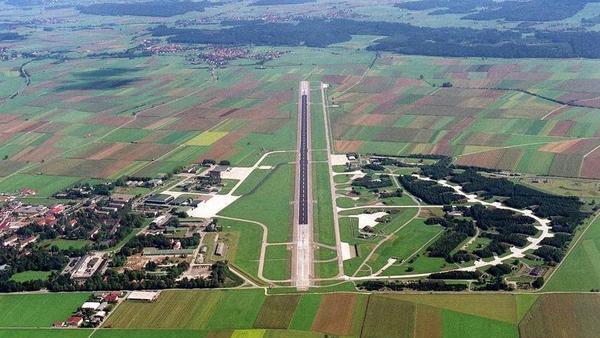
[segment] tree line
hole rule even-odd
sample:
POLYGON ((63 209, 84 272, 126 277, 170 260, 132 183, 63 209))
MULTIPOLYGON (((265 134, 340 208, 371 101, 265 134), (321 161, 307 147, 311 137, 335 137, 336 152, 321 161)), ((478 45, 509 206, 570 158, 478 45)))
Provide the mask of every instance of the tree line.
POLYGON ((256 20, 222 21, 222 25, 228 27, 217 30, 210 29, 178 28, 161 25, 151 29, 151 35, 159 37, 166 36, 171 43, 183 43, 229 45, 305 46, 314 47, 326 47, 332 44, 349 41, 353 35, 377 35, 384 36, 366 49, 374 51, 389 51, 412 55, 467 57, 536 58, 568 58, 577 57, 600 58, 600 43, 600 32, 568 31, 529 31, 486 29, 476 29, 456 27, 435 28, 414 26, 409 24, 375 21, 360 21, 345 19, 307 19, 296 23, 286 22, 273 23, 256 20))

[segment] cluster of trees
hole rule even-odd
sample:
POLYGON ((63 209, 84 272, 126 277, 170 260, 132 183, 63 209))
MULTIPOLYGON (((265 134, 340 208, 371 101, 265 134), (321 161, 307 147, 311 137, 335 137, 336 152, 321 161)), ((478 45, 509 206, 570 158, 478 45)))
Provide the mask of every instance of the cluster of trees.
POLYGON ((450 175, 452 171, 451 159, 447 157, 443 157, 433 164, 421 167, 421 173, 431 178, 436 180, 444 178, 450 175))
POLYGON ((452 257, 451 252, 461 243, 468 237, 465 233, 450 230, 445 232, 445 233, 431 245, 427 249, 429 256, 434 257, 440 257, 445 258, 449 262, 454 262, 454 258, 452 257))
POLYGON ((72 281, 68 275, 62 275, 58 272, 53 272, 47 281, 38 280, 22 282, 16 282, 8 279, 5 274, 0 274, 0 292, 10 292, 35 291, 44 288, 54 292, 69 291, 121 290, 163 289, 174 288, 184 288, 188 289, 199 288, 217 288, 227 286, 239 286, 244 281, 230 270, 227 262, 218 262, 212 265, 211 277, 207 279, 201 278, 176 280, 189 266, 187 262, 183 262, 175 266, 168 268, 166 275, 149 274, 144 271, 131 271, 127 270, 123 273, 118 273, 110 268, 104 275, 96 275, 88 279, 83 285, 72 281))
POLYGON ((562 20, 571 17, 584 8, 586 3, 597 2, 593 0, 540 0, 518 1, 505 1, 501 2, 492 0, 456 0, 452 1, 444 0, 418 0, 420 1, 403 2, 395 5, 396 7, 416 11, 432 10, 428 15, 461 14, 468 14, 461 19, 474 20, 495 20, 502 19, 508 21, 551 21, 562 20))
POLYGON ((460 208, 465 216, 473 218, 476 222, 477 227, 483 230, 489 230, 493 229, 500 233, 504 233, 508 234, 513 233, 520 233, 528 235, 534 235, 538 232, 534 225, 535 221, 533 218, 514 213, 513 211, 504 209, 489 208, 480 204, 476 204, 468 208, 460 208))
POLYGON ((0 32, 0 41, 20 41, 25 39, 25 36, 21 35, 17 33, 9 32, 0 32))
POLYGON ((534 251, 534 254, 544 259, 547 263, 552 264, 560 262, 564 256, 564 250, 553 246, 547 245, 543 245, 534 251))
POLYGON ((456 203, 464 200, 464 196, 458 194, 451 188, 442 186, 434 182, 421 180, 411 176, 405 175, 400 177, 400 182, 405 189, 413 195, 419 198, 429 204, 435 204, 439 205, 456 203))
POLYGON ((408 24, 373 21, 359 21, 343 19, 328 20, 320 19, 308 19, 295 23, 267 23, 258 20, 250 21, 225 21, 221 24, 229 27, 218 30, 185 28, 181 29, 161 25, 151 30, 153 36, 168 36, 169 41, 175 43, 213 44, 224 45, 252 45, 325 47, 335 43, 349 41, 353 35, 372 35, 385 36, 367 49, 377 51, 391 51, 411 55, 495 57, 513 58, 530 57, 551 57, 562 58, 581 57, 596 58, 600 57, 600 44, 590 43, 600 40, 600 32, 564 32, 560 31, 532 32, 526 36, 519 30, 502 31, 494 29, 475 29, 455 27, 434 28, 413 26, 408 24))
POLYGON ((403 190, 399 188, 393 191, 387 191, 381 192, 379 193, 379 197, 383 199, 387 198, 398 197, 402 197, 403 194, 403 190))
MULTIPOLYGON (((583 203, 576 197, 554 195, 536 190, 513 182, 504 178, 496 178, 484 176, 478 172, 478 168, 460 168, 464 171, 457 172, 449 162, 442 159, 436 164, 424 167, 423 172, 430 177, 438 179, 447 178, 454 183, 461 185, 465 192, 476 193, 485 198, 500 197, 504 198, 503 203, 514 208, 521 209, 530 208, 537 216, 550 219, 553 230, 557 235, 552 238, 545 239, 542 246, 533 253, 551 264, 560 262, 571 240, 576 228, 590 215, 582 210, 583 203)), ((472 251, 475 256, 486 258, 506 253, 511 245, 522 247, 528 243, 528 237, 536 234, 535 222, 532 218, 516 214, 508 210, 489 208, 479 205, 475 205, 469 208, 458 207, 466 216, 475 219, 477 227, 484 231, 480 236, 493 239, 486 247, 472 251)), ((439 196, 434 193, 415 188, 416 184, 425 185, 413 178, 404 176, 401 181, 405 188, 410 192, 428 202, 433 201, 446 204, 439 196)), ((455 233, 447 233, 439 239, 442 249, 453 244, 463 237, 455 233)), ((450 261, 463 261, 468 260, 471 254, 460 251, 451 257, 445 257, 450 261)), ((435 246, 434 255, 443 255, 445 251, 435 246)), ((429 185, 435 184, 429 181, 429 185)))
MULTIPOLYGON (((160 249, 160 250, 171 249, 173 245, 173 240, 162 234, 148 234, 144 235, 140 235, 133 238, 122 247, 119 253, 123 256, 130 256, 142 252, 144 248, 149 247, 160 249)), ((194 234, 193 236, 184 238, 176 239, 180 241, 182 248, 190 248, 198 246, 201 238, 200 234, 194 234)))
POLYGON ((108 16, 122 16, 126 15, 139 16, 162 17, 169 17, 183 14, 193 11, 203 12, 207 7, 217 5, 208 1, 197 2, 193 1, 163 0, 158 1, 150 1, 139 3, 134 2, 130 3, 105 3, 93 4, 86 6, 78 6, 77 9, 81 12, 85 14, 108 16))
POLYGON ((354 179, 351 184, 353 186, 359 186, 371 190, 382 188, 389 187, 393 185, 391 177, 388 175, 380 175, 376 178, 367 174, 366 176, 359 178, 354 179))
POLYGON ((0 292, 10 292, 31 291, 38 290, 46 286, 46 281, 36 280, 21 282, 10 280, 11 276, 17 273, 25 271, 58 271, 62 270, 69 260, 65 253, 35 248, 25 255, 21 254, 17 248, 2 248, 0 251, 0 265, 7 265, 0 273, 0 292))
POLYGON ((509 264, 501 263, 503 264, 494 265, 488 268, 486 271, 489 275, 496 277, 499 277, 508 274, 512 272, 512 268, 509 264))
POLYGON ((460 243, 476 234, 476 230, 473 222, 466 219, 457 219, 450 217, 442 218, 434 217, 426 220, 425 224, 439 224, 446 228, 445 233, 431 245, 427 249, 429 256, 436 257, 442 257, 448 262, 452 263, 457 262, 465 262, 473 259, 472 255, 463 250, 460 250, 453 254, 452 253, 460 243))
POLYGON ((527 208, 531 208, 538 217, 551 218, 553 230, 557 232, 562 232, 573 233, 575 230, 583 221, 589 215, 581 210, 583 204, 577 197, 569 196, 560 196, 542 192, 510 181, 504 178, 494 178, 486 177, 473 170, 467 170, 463 172, 452 174, 450 180, 461 185, 466 192, 483 192, 488 196, 497 196, 508 197, 504 202, 508 206, 520 209, 527 208))
POLYGON ((357 285, 360 288, 369 291, 387 290, 398 291, 408 290, 423 291, 463 291, 467 289, 467 285, 463 284, 448 284, 440 280, 420 280, 416 281, 409 281, 405 282, 399 281, 366 281, 357 285))
POLYGON ((187 262, 182 262, 176 266, 169 268, 166 275, 149 274, 144 271, 131 271, 127 270, 123 273, 118 273, 114 270, 109 270, 102 276, 96 275, 87 280, 84 284, 78 284, 72 281, 68 276, 60 275, 54 275, 47 284, 47 288, 51 291, 81 291, 104 290, 132 290, 155 289, 184 288, 188 289, 197 288, 217 288, 225 286, 236 286, 242 283, 241 279, 233 274, 228 267, 227 262, 220 262, 213 264, 212 269, 211 277, 207 279, 202 278, 177 280, 178 276, 189 267, 187 262))
POLYGON ((443 272, 431 274, 428 278, 431 279, 445 279, 468 280, 477 280, 482 277, 482 273, 476 270, 477 271, 455 271, 443 272))
MULTIPOLYGON (((59 216, 55 226, 50 227, 33 223, 16 230, 18 234, 24 237, 36 234, 40 235, 40 240, 54 239, 59 237, 71 240, 89 240, 91 232, 96 229, 99 231, 93 236, 93 243, 90 249, 99 250, 103 250, 115 245, 132 232, 134 228, 140 228, 143 224, 143 218, 138 214, 131 212, 130 205, 127 205, 119 211, 109 216, 109 221, 88 210, 80 210, 72 216, 77 222, 72 225, 66 217, 59 216)), ((81 255, 79 250, 68 250, 73 251, 73 255, 81 255)), ((58 248, 50 247, 51 251, 58 251, 58 248)))
POLYGON ((257 0, 250 5, 255 6, 264 6, 277 5, 296 4, 300 4, 307 3, 316 2, 316 0, 257 0))

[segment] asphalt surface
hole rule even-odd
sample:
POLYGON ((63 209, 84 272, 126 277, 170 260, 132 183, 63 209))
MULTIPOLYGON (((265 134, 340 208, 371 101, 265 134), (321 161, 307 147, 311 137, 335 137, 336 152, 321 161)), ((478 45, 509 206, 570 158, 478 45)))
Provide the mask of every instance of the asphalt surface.
POLYGON ((300 138, 301 140, 299 149, 300 153, 299 174, 300 178, 298 211, 299 219, 299 224, 308 224, 308 158, 307 131, 308 127, 307 106, 307 95, 303 94, 301 97, 301 117, 300 138))
POLYGON ((311 278, 314 269, 313 248, 312 200, 311 181, 311 141, 310 90, 309 82, 303 81, 300 84, 300 89, 298 107, 298 124, 296 170, 296 187, 294 209, 294 222, 293 226, 294 248, 292 256, 293 263, 292 276, 292 281, 298 290, 307 290, 311 284, 311 278))

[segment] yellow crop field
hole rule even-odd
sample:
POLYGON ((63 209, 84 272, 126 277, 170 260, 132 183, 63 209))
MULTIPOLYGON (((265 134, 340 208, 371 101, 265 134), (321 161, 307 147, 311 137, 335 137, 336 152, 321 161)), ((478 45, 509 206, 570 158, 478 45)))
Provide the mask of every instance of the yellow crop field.
POLYGON ((206 131, 189 140, 186 144, 188 145, 203 146, 208 146, 212 144, 220 139, 224 137, 228 134, 228 132, 212 131, 206 131))

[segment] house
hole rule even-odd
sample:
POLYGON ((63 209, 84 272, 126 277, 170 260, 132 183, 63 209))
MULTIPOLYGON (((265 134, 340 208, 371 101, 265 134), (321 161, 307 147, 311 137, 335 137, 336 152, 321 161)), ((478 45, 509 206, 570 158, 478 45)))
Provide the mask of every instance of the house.
POLYGON ((96 310, 100 307, 101 303, 97 302, 86 302, 82 304, 81 309, 84 310, 96 310))
POLYGON ((8 247, 6 246, 11 246, 16 245, 18 240, 18 236, 16 235, 14 235, 9 237, 3 241, 3 246, 8 247))
POLYGON ((94 227, 91 231, 89 237, 90 239, 94 239, 97 235, 99 232, 101 228, 97 226, 98 227, 94 227))
POLYGON ((51 207, 50 208, 48 212, 48 213, 53 215, 58 214, 59 214, 63 213, 65 209, 64 205, 60 204, 59 204, 51 207))
POLYGON ((157 187, 163 184, 163 180, 161 179, 152 179, 146 182, 146 186, 151 187, 157 187))
POLYGON ((134 195, 126 194, 112 194, 110 198, 112 202, 119 203, 125 204, 128 203, 135 197, 134 195))
POLYGON ((81 258, 77 263, 72 273, 71 277, 75 280, 80 282, 84 282, 88 278, 92 276, 95 272, 99 270, 105 261, 101 253, 95 253, 93 254, 89 254, 81 258))
POLYGON ((54 328, 62 328, 66 327, 66 323, 61 321, 56 321, 58 322, 54 322, 53 325, 54 328))
POLYGON ((170 214, 166 214, 156 217, 150 224, 150 226, 158 227, 162 227, 165 224, 171 219, 171 215, 170 214))
POLYGON ((147 291, 132 291, 127 297, 128 300, 136 300, 143 301, 152 302, 158 299, 160 293, 159 292, 147 291))
POLYGON ((156 194, 158 195, 153 195, 145 199, 145 204, 160 205, 166 205, 170 203, 170 202, 174 200, 174 197, 170 195, 164 194, 156 194))
POLYGON ((215 250, 215 254, 219 256, 224 256, 226 248, 226 247, 225 243, 221 242, 219 243, 218 243, 215 250))
POLYGON ((83 318, 79 316, 73 316, 69 318, 65 321, 66 326, 73 327, 80 327, 83 322, 83 318))
POLYGON ((118 208, 114 207, 106 206, 99 208, 103 211, 105 211, 110 213, 114 213, 118 211, 118 208))
POLYGON ((112 292, 108 294, 103 296, 102 299, 104 301, 110 303, 114 303, 118 301, 119 299, 119 293, 117 292, 112 292))
POLYGON ((20 215, 26 215, 24 216, 30 215, 43 214, 47 212, 48 208, 44 206, 40 205, 41 206, 23 206, 16 209, 14 211, 20 215))
POLYGON ((40 236, 41 235, 35 234, 37 235, 32 235, 25 239, 20 242, 20 249, 22 249, 24 248, 28 245, 37 241, 40 236))

